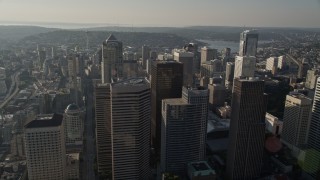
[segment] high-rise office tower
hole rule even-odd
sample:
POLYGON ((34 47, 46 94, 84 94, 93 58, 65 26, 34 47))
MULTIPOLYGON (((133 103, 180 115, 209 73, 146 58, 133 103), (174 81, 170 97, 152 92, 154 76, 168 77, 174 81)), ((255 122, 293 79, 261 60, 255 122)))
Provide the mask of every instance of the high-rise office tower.
POLYGON ((216 59, 214 60, 206 61, 206 62, 201 64, 201 77, 206 77, 210 78, 214 76, 214 74, 221 74, 222 71, 223 73, 223 65, 221 60, 216 59))
POLYGON ((153 62, 153 60, 157 60, 158 53, 155 51, 150 51, 149 59, 150 58, 153 62))
POLYGON ((286 62, 286 56, 284 55, 280 56, 278 58, 278 69, 282 70, 283 69, 285 68, 286 62))
POLYGON ((134 78, 111 84, 111 119, 112 165, 112 173, 113 179, 148 179, 150 172, 149 166, 150 140, 150 130, 151 108, 151 101, 150 84, 146 79, 140 78, 134 78))
POLYGON ((315 94, 312 109, 310 127, 309 132, 308 139, 307 143, 309 147, 309 150, 306 155, 306 166, 304 170, 314 178, 319 180, 320 174, 319 176, 320 170, 320 119, 320 78, 317 79, 315 94))
POLYGON ((66 141, 66 145, 69 146, 82 146, 83 142, 84 121, 83 116, 83 111, 75 104, 71 104, 67 106, 67 107, 64 114, 63 115, 65 131, 66 141))
POLYGON ((75 62, 76 64, 76 69, 75 67, 76 71, 76 75, 82 77, 84 73, 84 71, 85 67, 84 69, 85 64, 84 59, 84 55, 82 54, 76 54, 75 62))
POLYGON ((43 68, 43 64, 46 58, 46 50, 45 49, 39 50, 39 48, 37 48, 38 52, 38 60, 37 64, 38 62, 37 66, 41 68, 39 69, 43 68))
POLYGON ((286 99, 283 120, 283 129, 281 139, 290 149, 293 149, 294 147, 298 147, 307 143, 307 137, 309 129, 310 121, 310 119, 309 121, 312 105, 312 100, 302 94, 294 92, 291 92, 290 94, 286 96, 286 99))
POLYGON ((151 73, 151 80, 152 104, 151 139, 152 146, 155 148, 157 154, 160 154, 161 127, 161 100, 169 98, 180 98, 182 94, 183 74, 184 69, 183 68, 183 64, 175 61, 153 61, 151 73))
POLYGON ((222 58, 227 58, 227 59, 231 58, 231 49, 226 47, 226 49, 225 47, 222 51, 222 58))
POLYGON ((255 68, 256 62, 256 58, 253 56, 248 57, 246 56, 236 56, 235 63, 234 78, 243 77, 254 77, 255 68))
POLYGON ((182 174, 186 168, 188 163, 195 161, 204 160, 205 157, 207 120, 208 106, 208 90, 194 89, 183 87, 182 98, 164 99, 162 102, 161 147, 161 170, 164 172, 168 172, 176 174, 182 174), (179 149, 184 149, 184 151, 179 151, 179 149))
POLYGON ((267 59, 266 64, 266 70, 271 71, 271 72, 274 76, 277 72, 278 66, 278 57, 271 57, 267 59))
POLYGON ((74 79, 75 79, 77 75, 76 68, 76 56, 73 54, 71 54, 67 56, 68 68, 68 72, 69 78, 74 79))
POLYGON ((102 83, 108 83, 115 82, 120 78, 122 77, 122 58, 123 60, 122 53, 122 42, 118 41, 112 34, 103 42, 102 49, 102 58, 101 67, 102 73, 101 71, 102 79, 102 83))
POLYGON ((26 154, 28 175, 28 179, 33 180, 39 179, 40 180, 46 179, 51 180, 62 179, 66 179, 66 160, 65 139, 64 132, 63 119, 62 115, 54 114, 47 114, 45 115, 40 115, 34 120, 25 125, 25 150, 26 154))
POLYGON ((110 90, 110 84, 98 84, 95 88, 95 111, 96 133, 96 140, 97 160, 98 172, 101 176, 102 174, 106 175, 110 175, 112 171, 112 167, 111 134, 111 111, 110 107, 111 103, 110 90))
POLYGON ((193 81, 194 71, 193 62, 194 54, 190 52, 186 52, 183 50, 181 50, 175 49, 174 56, 174 60, 183 64, 183 85, 186 86, 193 86, 193 81))
POLYGON ((150 53, 150 48, 148 46, 144 45, 142 47, 142 63, 143 69, 146 69, 147 60, 149 59, 150 53))
POLYGON ((210 78, 210 81, 208 85, 209 95, 209 106, 211 111, 215 111, 217 107, 220 107, 224 105, 227 93, 226 91, 226 87, 225 86, 221 84, 221 80, 217 78, 210 78))
POLYGON ((229 48, 225 48, 221 51, 222 57, 223 66, 225 67, 227 62, 231 62, 230 61, 232 57, 231 53, 231 49, 229 48))
POLYGON ((194 68, 194 72, 198 73, 200 72, 201 60, 201 54, 198 50, 198 45, 195 43, 190 43, 184 46, 185 51, 190 52, 194 54, 193 64, 194 68))
POLYGON ((232 107, 229 139, 230 139, 227 156, 226 173, 227 179, 253 179, 260 176, 262 161, 264 151, 265 129, 265 119, 267 99, 264 93, 264 82, 253 78, 244 79, 236 78, 234 81, 232 100, 232 107))
POLYGON ((239 56, 253 56, 255 57, 257 52, 258 40, 258 34, 256 31, 252 30, 253 31, 247 30, 240 34, 240 41, 239 56))
POLYGON ((230 62, 227 62, 226 67, 226 71, 225 82, 225 86, 228 88, 226 89, 230 89, 232 87, 234 76, 234 63, 230 62))
POLYGON ((213 49, 208 47, 205 47, 201 48, 201 64, 206 63, 204 62, 209 61, 217 58, 217 49, 213 49))
POLYGON ((320 76, 320 71, 317 69, 312 69, 307 71, 307 75, 306 80, 305 87, 311 89, 315 89, 318 76, 319 78, 320 76))

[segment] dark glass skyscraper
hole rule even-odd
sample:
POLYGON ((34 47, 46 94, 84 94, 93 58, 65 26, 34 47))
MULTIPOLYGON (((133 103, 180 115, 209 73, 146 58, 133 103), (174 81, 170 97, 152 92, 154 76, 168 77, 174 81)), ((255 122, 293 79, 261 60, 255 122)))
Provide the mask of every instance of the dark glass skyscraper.
POLYGON ((101 64, 102 76, 102 83, 108 83, 115 82, 120 78, 122 77, 122 65, 123 61, 122 52, 122 42, 119 41, 111 34, 106 41, 103 42, 102 49, 102 60, 101 64))
POLYGON ((227 157, 227 164, 226 173, 227 179, 253 179, 259 176, 261 171, 262 161, 264 148, 265 130, 265 119, 267 98, 264 92, 264 82, 253 78, 247 79, 242 79, 236 78, 234 81, 234 89, 232 97, 232 109, 229 140, 230 139, 227 157))
POLYGON ((252 31, 246 30, 240 34, 240 41, 239 56, 256 56, 257 49, 258 43, 258 33, 256 31, 252 31))
POLYGON ((155 149, 157 154, 161 153, 160 152, 161 134, 161 102, 163 99, 174 98, 181 98, 182 93, 183 75, 183 64, 175 61, 153 61, 151 73, 151 86, 152 110, 151 133, 151 141, 152 145, 155 149))

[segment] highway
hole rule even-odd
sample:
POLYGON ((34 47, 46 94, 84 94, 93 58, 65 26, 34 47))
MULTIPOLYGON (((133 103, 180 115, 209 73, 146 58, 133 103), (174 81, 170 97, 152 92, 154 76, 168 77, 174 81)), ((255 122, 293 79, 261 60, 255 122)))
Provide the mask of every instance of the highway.
POLYGON ((86 124, 85 122, 86 128, 86 136, 85 155, 84 153, 86 168, 86 172, 83 174, 86 174, 86 178, 83 178, 89 180, 94 180, 96 179, 94 169, 95 149, 95 142, 93 128, 93 121, 94 123, 93 116, 93 91, 92 93, 93 88, 91 87, 92 85, 92 83, 87 83, 87 87, 88 91, 87 90, 86 104, 87 102, 86 109, 86 124))
POLYGON ((9 90, 7 94, 4 99, 4 102, 1 103, 0 108, 1 109, 16 95, 19 91, 19 76, 21 72, 19 71, 15 73, 15 74, 11 76, 12 82, 9 90), (15 90, 14 88, 15 86, 15 90))
POLYGON ((302 64, 302 63, 291 56, 290 54, 286 54, 286 56, 292 60, 293 62, 299 66, 302 64))

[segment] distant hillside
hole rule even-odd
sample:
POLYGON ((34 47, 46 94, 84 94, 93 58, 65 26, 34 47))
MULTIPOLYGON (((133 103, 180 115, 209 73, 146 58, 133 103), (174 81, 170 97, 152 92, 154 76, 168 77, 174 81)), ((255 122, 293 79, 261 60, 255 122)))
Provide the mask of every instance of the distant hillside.
POLYGON ((15 41, 19 40, 28 36, 34 35, 42 33, 45 33, 56 30, 56 29, 51 28, 47 28, 34 26, 6 26, 0 25, 0 39, 4 40, 15 41))
MULTIPOLYGON (((145 44, 150 46, 157 47, 181 47, 190 42, 196 42, 203 46, 203 44, 196 41, 191 38, 181 37, 177 35, 173 34, 163 33, 156 33, 134 32, 128 32, 92 31, 88 31, 89 42, 90 46, 95 47, 103 42, 111 33, 114 34, 117 39, 123 42, 124 46, 129 46, 140 47, 145 44)), ((86 32, 84 31, 63 30, 53 31, 54 32, 43 33, 36 35, 26 37, 21 40, 21 43, 30 44, 51 45, 69 45, 70 47, 78 45, 81 47, 85 47, 86 39, 86 32)))
POLYGON ((283 37, 278 34, 272 32, 276 32, 280 33, 289 30, 297 30, 292 28, 261 28, 239 27, 215 26, 201 26, 179 27, 120 27, 111 26, 107 27, 86 28, 82 30, 95 31, 106 31, 129 32, 138 32, 161 33, 166 33, 175 34, 186 38, 195 39, 221 40, 228 41, 239 41, 239 35, 243 30, 250 29, 259 29, 259 39, 264 41, 275 40, 281 40, 283 37))

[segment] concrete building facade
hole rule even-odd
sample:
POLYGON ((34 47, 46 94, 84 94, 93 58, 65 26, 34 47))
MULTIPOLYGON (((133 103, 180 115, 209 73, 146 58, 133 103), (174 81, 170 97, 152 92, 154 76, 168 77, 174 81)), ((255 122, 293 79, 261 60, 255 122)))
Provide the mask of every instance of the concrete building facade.
POLYGON ((28 179, 33 180, 40 180, 47 179, 49 180, 66 179, 66 156, 65 141, 64 132, 63 119, 62 115, 54 114, 49 114, 45 115, 40 115, 34 120, 25 125, 25 150, 26 154, 28 175, 28 179))

